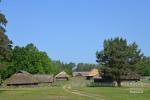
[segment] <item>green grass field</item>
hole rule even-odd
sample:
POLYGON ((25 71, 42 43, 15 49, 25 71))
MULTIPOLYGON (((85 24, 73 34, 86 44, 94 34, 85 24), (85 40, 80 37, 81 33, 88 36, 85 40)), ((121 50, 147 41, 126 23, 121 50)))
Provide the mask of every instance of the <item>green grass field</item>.
POLYGON ((144 88, 144 93, 140 94, 133 94, 129 93, 129 88, 107 87, 86 87, 84 84, 84 80, 81 79, 80 81, 77 79, 73 79, 68 82, 64 82, 62 85, 55 87, 45 87, 27 88, 6 88, 8 89, 1 88, 0 91, 0 100, 149 100, 150 98, 150 87, 146 88, 144 88))

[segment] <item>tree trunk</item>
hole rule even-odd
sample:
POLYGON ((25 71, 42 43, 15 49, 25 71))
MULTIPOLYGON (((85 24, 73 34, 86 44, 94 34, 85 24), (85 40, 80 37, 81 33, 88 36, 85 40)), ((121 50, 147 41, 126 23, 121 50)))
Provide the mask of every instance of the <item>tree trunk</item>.
POLYGON ((117 86, 120 87, 121 87, 121 80, 119 80, 121 79, 117 80, 117 86))

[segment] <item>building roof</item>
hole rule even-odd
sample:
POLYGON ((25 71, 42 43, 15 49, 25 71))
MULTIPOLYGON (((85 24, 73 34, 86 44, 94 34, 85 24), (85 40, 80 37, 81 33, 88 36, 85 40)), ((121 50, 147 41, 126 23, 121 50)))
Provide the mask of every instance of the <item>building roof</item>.
POLYGON ((4 82, 4 84, 11 85, 19 85, 24 84, 22 85, 27 84, 34 84, 39 82, 32 76, 33 75, 25 71, 19 71, 14 74, 4 82))
POLYGON ((69 75, 64 71, 61 72, 55 76, 56 78, 61 77, 68 77, 69 79, 69 75))
POLYGON ((40 84, 41 83, 50 83, 54 82, 54 76, 52 75, 44 75, 36 74, 38 75, 34 75, 34 78, 38 80, 40 84))
POLYGON ((98 69, 95 68, 91 70, 88 76, 94 76, 92 77, 99 76, 99 72, 98 69))
POLYGON ((80 76, 78 75, 83 76, 85 77, 89 75, 89 72, 73 72, 73 76, 75 77, 76 76, 80 76))
POLYGON ((131 74, 121 76, 121 79, 125 80, 132 79, 130 80, 135 79, 140 79, 140 75, 132 73, 129 73, 131 74))

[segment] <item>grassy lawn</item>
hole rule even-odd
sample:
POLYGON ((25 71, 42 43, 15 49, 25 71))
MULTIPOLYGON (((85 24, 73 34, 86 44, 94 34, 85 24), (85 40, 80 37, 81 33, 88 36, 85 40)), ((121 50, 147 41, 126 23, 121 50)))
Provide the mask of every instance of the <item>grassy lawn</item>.
POLYGON ((44 87, 40 88, 26 88, 10 89, 4 89, 6 90, 2 89, 0 91, 0 100, 85 100, 89 99, 87 97, 77 96, 68 92, 64 91, 62 87, 56 87, 52 88, 48 87, 44 87))
MULTIPOLYGON (((143 89, 144 91, 144 93, 140 94, 134 94, 130 93, 130 88, 124 87, 119 87, 121 88, 117 87, 86 87, 82 85, 78 87, 79 86, 73 85, 72 89, 74 90, 78 90, 79 91, 88 93, 98 95, 102 97, 103 98, 105 99, 103 100, 150 100, 149 97, 150 99, 150 87, 147 87, 143 89)), ((70 82, 75 83, 81 84, 85 83, 82 81, 85 79, 81 79, 80 78, 81 82, 77 82, 79 80, 78 79, 74 79, 70 82), (75 82, 73 81, 77 81, 75 82)))
POLYGON ((140 82, 150 83, 150 80, 143 80, 140 82))
POLYGON ((140 94, 133 94, 129 93, 129 88, 124 88, 108 87, 89 87, 85 88, 76 88, 76 90, 77 90, 90 93, 102 96, 104 98, 107 100, 149 100, 150 96, 150 88, 146 88, 144 89, 144 93, 140 94))
POLYGON ((85 83, 84 79, 73 79, 68 82, 63 82, 62 85, 55 87, 45 87, 27 88, 11 88, 7 89, 1 88, 0 91, 0 100, 149 100, 150 96, 150 87, 144 89, 144 93, 142 94, 133 94, 129 93, 129 88, 125 88, 109 87, 86 87, 84 83, 85 83), (79 93, 83 93, 82 95, 76 94, 73 92, 69 92, 62 88, 66 84, 72 84, 71 87, 70 91, 75 91, 79 93), (93 97, 98 97, 96 98, 91 98, 93 97))

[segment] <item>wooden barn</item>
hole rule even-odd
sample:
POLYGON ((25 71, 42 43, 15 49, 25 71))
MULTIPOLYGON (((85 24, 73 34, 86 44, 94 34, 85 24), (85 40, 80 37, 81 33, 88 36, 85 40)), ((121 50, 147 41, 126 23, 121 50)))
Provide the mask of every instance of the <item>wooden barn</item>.
POLYGON ((39 81, 38 83, 38 80, 35 79, 32 74, 29 73, 25 71, 19 71, 17 72, 11 76, 11 77, 6 80, 5 80, 4 84, 8 86, 20 86, 33 85, 38 85, 39 81))
POLYGON ((73 77, 87 77, 89 74, 89 72, 73 72, 73 77))
POLYGON ((32 76, 37 80, 38 80, 39 83, 53 83, 54 81, 54 76, 52 75, 44 75, 39 74, 32 76))
POLYGON ((55 76, 56 80, 69 80, 69 75, 64 71, 61 72, 55 76))
POLYGON ((129 82, 134 81, 135 82, 140 81, 141 77, 141 76, 137 74, 133 74, 132 73, 125 75, 121 76, 121 80, 125 82, 126 81, 131 81, 129 82))
POLYGON ((88 76, 86 76, 86 79, 89 80, 93 78, 94 77, 99 77, 99 73, 98 69, 95 68, 90 71, 88 76))

